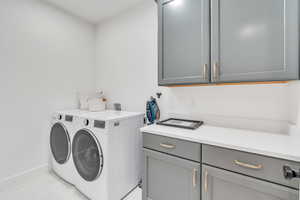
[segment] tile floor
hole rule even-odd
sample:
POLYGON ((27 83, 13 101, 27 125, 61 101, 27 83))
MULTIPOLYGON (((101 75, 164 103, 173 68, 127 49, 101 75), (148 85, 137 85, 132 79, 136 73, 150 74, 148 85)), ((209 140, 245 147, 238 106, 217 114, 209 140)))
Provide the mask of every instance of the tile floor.
MULTIPOLYGON (((55 175, 46 171, 35 173, 18 180, 17 182, 11 182, 7 184, 0 186, 0 199, 3 200, 21 200, 19 199, 26 200, 89 200, 80 193, 72 186, 66 183, 59 178, 55 175)), ((141 189, 137 189, 125 199, 127 200, 141 200, 141 189)))

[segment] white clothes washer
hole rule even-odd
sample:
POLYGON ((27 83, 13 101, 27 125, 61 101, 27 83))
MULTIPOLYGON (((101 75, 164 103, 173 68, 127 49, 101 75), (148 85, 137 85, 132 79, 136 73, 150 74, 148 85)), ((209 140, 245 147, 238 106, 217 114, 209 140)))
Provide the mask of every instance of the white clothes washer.
POLYGON ((67 111, 58 111, 53 114, 51 123, 50 132, 50 166, 53 172, 63 179, 71 184, 73 184, 74 179, 76 171, 73 163, 72 154, 72 144, 71 144, 74 134, 76 122, 79 120, 79 116, 88 111, 74 110, 67 111))
POLYGON ((75 187, 89 198, 93 200, 119 200, 124 197, 139 184, 142 176, 142 136, 139 129, 143 126, 144 117, 144 113, 136 113, 120 111, 111 111, 107 111, 92 113, 92 112, 81 115, 81 125, 74 136, 72 144, 72 152, 74 164, 77 172, 77 177, 74 183, 75 187))

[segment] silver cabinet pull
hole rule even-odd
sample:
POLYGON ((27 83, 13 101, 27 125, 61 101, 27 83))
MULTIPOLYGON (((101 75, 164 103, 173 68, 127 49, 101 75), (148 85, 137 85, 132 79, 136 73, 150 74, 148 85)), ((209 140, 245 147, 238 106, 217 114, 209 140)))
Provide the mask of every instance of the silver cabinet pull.
POLYGON ((197 179, 196 181, 197 175, 197 169, 194 168, 193 171, 193 177, 192 181, 193 185, 193 188, 195 188, 197 184, 197 179))
POLYGON ((234 163, 239 166, 246 168, 258 170, 258 169, 262 169, 263 166, 261 164, 257 165, 250 164, 242 162, 238 160, 234 160, 234 163))
POLYGON ((204 187, 204 191, 207 192, 208 190, 208 173, 209 172, 205 171, 205 176, 204 187))
POLYGON ((208 64, 204 64, 203 69, 203 78, 204 80, 208 80, 208 64))
POLYGON ((215 64, 213 66, 213 79, 214 81, 218 81, 219 79, 219 65, 216 61, 215 64))
POLYGON ((174 145, 170 144, 160 143, 160 146, 167 149, 174 149, 177 147, 174 145))

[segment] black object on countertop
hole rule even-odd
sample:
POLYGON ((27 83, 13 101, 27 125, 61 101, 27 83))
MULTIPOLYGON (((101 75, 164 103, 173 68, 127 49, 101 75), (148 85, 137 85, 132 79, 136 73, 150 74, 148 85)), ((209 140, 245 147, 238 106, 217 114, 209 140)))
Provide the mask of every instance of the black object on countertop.
POLYGON ((172 118, 168 118, 170 119, 163 120, 156 123, 157 125, 161 125, 173 127, 188 129, 194 130, 200 127, 203 123, 203 121, 188 120, 184 119, 172 118))
POLYGON ((283 172, 285 179, 291 180, 292 179, 296 178, 300 178, 300 170, 298 171, 293 170, 290 166, 283 166, 283 172))

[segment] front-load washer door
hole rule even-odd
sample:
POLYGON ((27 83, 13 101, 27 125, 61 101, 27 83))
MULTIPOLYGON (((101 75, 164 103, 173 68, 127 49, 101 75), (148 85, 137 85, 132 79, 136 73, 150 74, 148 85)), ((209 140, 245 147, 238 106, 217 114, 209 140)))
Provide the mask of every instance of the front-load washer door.
POLYGON ((103 167, 103 153, 99 142, 92 132, 88 130, 82 129, 77 132, 74 137, 72 146, 73 160, 76 168, 81 177, 85 180, 90 182, 96 180, 100 175, 102 171, 103 167))
POLYGON ((71 150, 71 143, 69 135, 67 130, 63 124, 59 123, 55 123, 52 127, 51 129, 50 136, 50 145, 52 153, 53 156, 57 163, 62 164, 66 163, 68 160, 70 156, 71 150))

